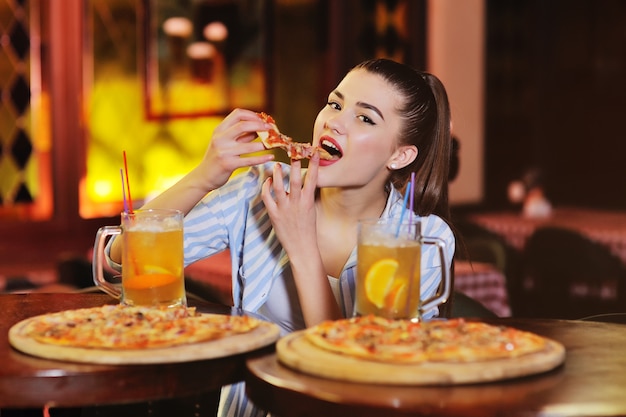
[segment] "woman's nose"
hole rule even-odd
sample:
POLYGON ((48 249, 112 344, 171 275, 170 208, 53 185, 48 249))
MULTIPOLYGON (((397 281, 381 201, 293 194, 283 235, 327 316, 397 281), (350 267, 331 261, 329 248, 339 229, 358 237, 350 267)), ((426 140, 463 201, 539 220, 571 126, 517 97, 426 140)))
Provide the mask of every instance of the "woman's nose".
POLYGON ((326 124, 327 129, 328 129, 338 134, 343 134, 343 133, 345 129, 345 124, 342 119, 341 113, 336 115, 335 115, 327 119, 326 124))

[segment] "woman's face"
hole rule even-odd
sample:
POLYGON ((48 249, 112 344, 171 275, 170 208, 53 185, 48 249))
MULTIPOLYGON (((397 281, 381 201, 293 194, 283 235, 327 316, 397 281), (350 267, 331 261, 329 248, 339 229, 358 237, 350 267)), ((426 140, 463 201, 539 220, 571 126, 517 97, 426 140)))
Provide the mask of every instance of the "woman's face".
POLYGON ((321 145, 335 156, 331 161, 321 160, 318 178, 318 187, 359 187, 369 184, 383 185, 389 176, 388 166, 392 155, 396 147, 402 121, 397 111, 401 103, 396 89, 381 77, 359 68, 347 74, 334 91, 329 94, 327 105, 320 111, 315 121, 313 140, 314 145, 321 145))

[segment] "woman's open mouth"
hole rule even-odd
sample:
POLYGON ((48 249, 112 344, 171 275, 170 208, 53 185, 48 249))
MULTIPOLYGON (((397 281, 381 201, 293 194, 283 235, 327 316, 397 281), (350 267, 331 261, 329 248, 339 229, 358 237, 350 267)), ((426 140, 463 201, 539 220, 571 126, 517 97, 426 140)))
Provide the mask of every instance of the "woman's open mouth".
POLYGON ((332 138, 326 137, 321 137, 319 148, 320 147, 330 154, 332 158, 329 162, 337 161, 341 158, 343 154, 340 146, 332 138))

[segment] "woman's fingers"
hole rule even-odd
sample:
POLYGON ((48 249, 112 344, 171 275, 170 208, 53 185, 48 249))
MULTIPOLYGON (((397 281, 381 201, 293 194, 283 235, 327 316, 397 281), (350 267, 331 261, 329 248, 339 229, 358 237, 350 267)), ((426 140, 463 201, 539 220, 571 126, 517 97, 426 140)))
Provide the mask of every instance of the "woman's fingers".
POLYGON ((221 131, 236 127, 242 132, 255 132, 269 129, 271 125, 263 121, 258 114, 252 111, 243 109, 236 109, 227 115, 216 129, 216 131, 221 131))
POLYGON ((316 151, 312 156, 309 162, 306 177, 304 181, 303 192, 306 195, 310 195, 313 199, 317 183, 319 164, 320 157, 319 156, 319 152, 316 151))
POLYGON ((302 183, 301 168, 301 160, 292 160, 291 163, 290 188, 290 195, 294 199, 299 199, 301 194, 302 183))
POLYGON ((268 177, 263 184, 262 187, 261 197, 269 213, 272 214, 276 209, 276 203, 273 198, 271 188, 273 184, 272 177, 268 177))
POLYGON ((285 197, 285 190, 283 182, 283 175, 282 168, 280 163, 275 163, 273 169, 273 178, 272 182, 274 191, 277 201, 285 197))
POLYGON ((274 164, 271 181, 267 181, 263 186, 264 192, 267 186, 267 192, 273 191, 273 201, 279 206, 286 207, 287 203, 297 203, 300 199, 302 184, 302 179, 300 174, 301 166, 301 162, 298 160, 292 160, 291 171, 289 182, 289 190, 286 190, 284 182, 284 174, 282 165, 279 163, 274 164))

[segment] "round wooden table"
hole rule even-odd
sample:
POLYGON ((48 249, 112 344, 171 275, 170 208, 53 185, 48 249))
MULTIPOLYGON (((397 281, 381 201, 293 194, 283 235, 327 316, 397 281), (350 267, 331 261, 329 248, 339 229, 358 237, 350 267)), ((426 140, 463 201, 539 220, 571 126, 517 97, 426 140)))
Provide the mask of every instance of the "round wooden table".
MULTIPOLYGON (((273 345, 250 352, 215 359, 176 363, 147 365, 95 365, 48 360, 26 355, 9 346, 7 332, 12 325, 31 316, 70 309, 98 306, 118 302, 103 293, 29 293, 25 294, 0 294, 0 408, 78 407, 102 405, 136 403, 147 401, 199 396, 206 399, 211 407, 215 407, 222 386, 242 380, 245 373, 245 359, 258 354, 266 354, 273 351, 273 345)), ((229 307, 190 300, 190 304, 196 306, 199 311, 220 314, 239 314, 240 312, 229 307)), ((214 415, 216 410, 212 410, 206 415, 214 415)), ((175 415, 183 415, 179 409, 175 415)))
POLYGON ((257 405, 282 417, 324 416, 329 417, 357 416, 361 417, 430 416, 532 416, 539 415, 562 416, 609 416, 626 415, 626 326, 619 324, 578 321, 504 318, 485 321, 507 325, 533 332, 561 342, 567 349, 565 364, 547 373, 494 383, 451 386, 392 386, 352 383, 314 377, 289 369, 278 362, 275 354, 248 359, 246 380, 249 396, 257 405))

